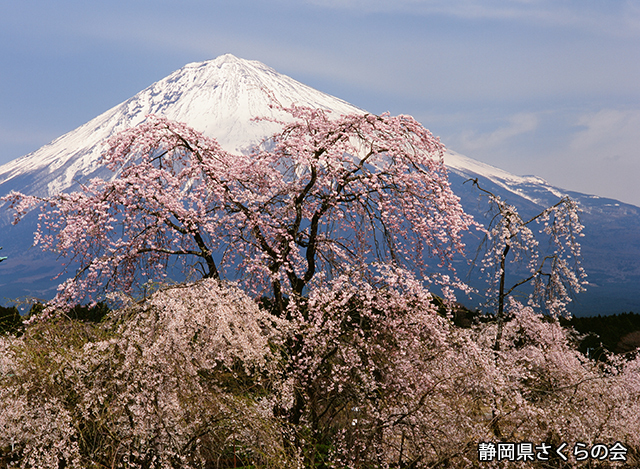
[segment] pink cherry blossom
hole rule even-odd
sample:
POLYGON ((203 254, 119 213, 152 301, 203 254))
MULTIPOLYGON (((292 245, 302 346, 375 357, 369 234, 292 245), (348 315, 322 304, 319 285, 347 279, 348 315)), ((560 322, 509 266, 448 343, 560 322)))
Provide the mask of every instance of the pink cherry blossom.
POLYGON ((261 142, 249 155, 226 153, 216 142, 183 124, 152 116, 142 123, 111 138, 102 160, 115 174, 112 180, 93 179, 79 192, 60 194, 42 200, 12 192, 7 198, 16 212, 16 220, 37 203, 43 207, 35 242, 79 266, 74 276, 62 284, 54 303, 59 309, 109 290, 132 293, 147 281, 162 281, 169 266, 178 262, 187 277, 240 278, 253 293, 273 295, 282 310, 284 296, 300 297, 319 271, 334 277, 355 267, 373 275, 368 266, 374 261, 409 267, 446 290, 457 282, 455 275, 445 280, 440 276, 429 278, 428 259, 448 267, 453 256, 463 250, 462 236, 474 223, 464 212, 449 185, 440 141, 409 116, 358 114, 336 117, 323 110, 295 106, 284 108, 292 122, 281 122, 282 131, 261 142))

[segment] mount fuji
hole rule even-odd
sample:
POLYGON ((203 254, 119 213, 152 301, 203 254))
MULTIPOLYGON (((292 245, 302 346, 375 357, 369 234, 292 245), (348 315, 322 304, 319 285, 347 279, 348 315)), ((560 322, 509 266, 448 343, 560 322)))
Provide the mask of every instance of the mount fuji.
MULTIPOLYGON (((209 136, 217 139, 226 151, 245 152, 264 137, 277 132, 278 126, 272 122, 251 120, 255 117, 283 117, 271 105, 274 98, 284 105, 295 104, 326 109, 337 115, 366 112, 338 98, 318 91, 281 74, 261 63, 225 55, 210 61, 189 64, 83 125, 35 151, 0 167, 0 196, 15 190, 31 195, 44 196, 75 189, 93 177, 112 178, 113 174, 99 163, 104 140, 119 131, 143 122, 150 113, 185 123, 209 136)), ((589 276, 588 291, 577 296, 572 309, 576 315, 607 314, 628 311, 640 312, 640 208, 610 199, 568 191, 552 186, 536 176, 517 176, 452 151, 446 151, 445 160, 454 191, 461 199, 465 210, 482 220, 487 209, 479 201, 477 192, 463 181, 477 177, 482 185, 517 207, 524 215, 536 213, 556 202, 561 196, 568 195, 578 202, 585 227, 583 242, 583 264, 589 276)), ((9 256, 0 266, 0 299, 6 303, 21 297, 52 298, 59 280, 52 279, 63 267, 53 254, 31 247, 38 214, 31 213, 18 225, 11 225, 11 214, 5 209, 0 209, 0 244, 3 256, 9 256)))

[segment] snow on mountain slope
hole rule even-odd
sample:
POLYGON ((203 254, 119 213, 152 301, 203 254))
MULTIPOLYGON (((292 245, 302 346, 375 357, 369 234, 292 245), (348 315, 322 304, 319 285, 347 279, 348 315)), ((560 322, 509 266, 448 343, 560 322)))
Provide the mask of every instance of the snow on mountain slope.
POLYGON ((490 165, 481 162, 460 154, 449 149, 444 156, 445 163, 450 171, 467 178, 478 177, 490 181, 498 186, 503 190, 528 200, 537 205, 548 206, 550 199, 556 201, 566 195, 566 193, 557 188, 549 185, 544 179, 534 176, 518 176, 490 165))

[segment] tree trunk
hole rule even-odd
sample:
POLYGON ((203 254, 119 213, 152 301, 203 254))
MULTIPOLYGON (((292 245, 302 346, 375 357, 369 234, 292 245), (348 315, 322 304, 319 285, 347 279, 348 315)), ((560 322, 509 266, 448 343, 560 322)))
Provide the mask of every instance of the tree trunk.
POLYGON ((506 270, 506 258, 511 246, 507 243, 501 257, 500 270, 501 268, 500 276, 497 319, 498 328, 494 345, 494 350, 500 350, 500 343, 503 329, 504 317, 505 280, 506 270))

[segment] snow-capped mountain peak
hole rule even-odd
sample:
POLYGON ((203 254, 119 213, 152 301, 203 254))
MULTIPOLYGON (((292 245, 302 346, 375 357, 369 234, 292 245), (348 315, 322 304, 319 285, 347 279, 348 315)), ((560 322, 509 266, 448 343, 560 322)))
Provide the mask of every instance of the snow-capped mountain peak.
POLYGON ((98 165, 105 139, 123 129, 134 126, 145 120, 150 113, 186 123, 209 136, 215 137, 227 151, 242 152, 261 139, 277 131, 277 123, 252 121, 253 117, 275 117, 276 111, 270 107, 273 97, 285 106, 293 104, 324 108, 339 114, 364 112, 342 100, 316 90, 292 79, 259 62, 240 59, 228 54, 206 62, 190 63, 92 120, 32 153, 10 162, 0 167, 0 192, 5 193, 11 188, 35 195, 45 196, 73 188, 77 183, 94 176, 110 177, 98 165))

